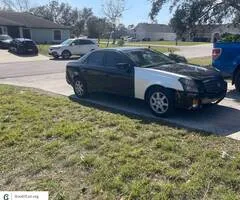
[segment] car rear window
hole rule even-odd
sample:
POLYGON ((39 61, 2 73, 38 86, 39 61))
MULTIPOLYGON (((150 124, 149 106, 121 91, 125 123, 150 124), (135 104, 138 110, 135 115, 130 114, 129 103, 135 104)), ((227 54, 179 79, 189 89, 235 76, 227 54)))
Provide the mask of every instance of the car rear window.
POLYGON ((33 41, 24 41, 23 44, 28 47, 32 47, 36 45, 35 44, 33 41))

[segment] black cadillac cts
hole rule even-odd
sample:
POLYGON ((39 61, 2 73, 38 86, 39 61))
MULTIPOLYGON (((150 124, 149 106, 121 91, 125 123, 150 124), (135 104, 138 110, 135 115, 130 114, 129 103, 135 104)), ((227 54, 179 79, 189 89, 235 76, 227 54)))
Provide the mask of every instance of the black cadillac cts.
POLYGON ((140 48, 116 48, 114 49, 104 49, 94 51, 86 55, 77 61, 68 63, 66 70, 66 77, 67 81, 73 88, 77 97, 82 98, 93 92, 106 92, 135 98, 143 100, 147 102, 152 112, 158 116, 166 116, 172 113, 176 107, 191 109, 195 109, 207 104, 217 104, 225 97, 227 89, 227 84, 222 77, 219 72, 213 69, 209 69, 197 66, 179 63, 175 62, 165 55, 148 49, 140 48))

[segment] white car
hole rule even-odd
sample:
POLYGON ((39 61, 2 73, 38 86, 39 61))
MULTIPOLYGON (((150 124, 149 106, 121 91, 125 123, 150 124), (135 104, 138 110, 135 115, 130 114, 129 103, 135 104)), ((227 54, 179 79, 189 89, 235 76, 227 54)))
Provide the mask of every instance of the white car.
POLYGON ((73 55, 83 55, 91 51, 95 50, 99 48, 97 43, 96 40, 92 39, 86 39, 79 38, 75 39, 69 39, 65 41, 59 45, 54 45, 49 48, 49 55, 51 55, 55 58, 57 58, 61 57, 64 59, 68 59, 73 55))

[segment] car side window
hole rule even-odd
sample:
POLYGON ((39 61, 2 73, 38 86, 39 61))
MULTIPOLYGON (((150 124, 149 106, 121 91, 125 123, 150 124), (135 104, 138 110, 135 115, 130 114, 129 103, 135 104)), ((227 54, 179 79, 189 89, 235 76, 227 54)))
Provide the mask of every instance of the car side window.
POLYGON ((91 45, 95 43, 90 40, 79 40, 80 45, 91 45))
POLYGON ((103 52, 94 52, 92 53, 88 56, 86 64, 87 63, 88 65, 97 66, 103 66, 103 62, 104 54, 103 52))
POLYGON ((130 64, 129 60, 123 55, 119 53, 115 52, 106 52, 105 55, 104 66, 107 67, 115 67, 118 65, 116 64, 123 63, 128 63, 130 64))
POLYGON ((75 40, 70 44, 73 46, 79 45, 80 44, 79 40, 75 40))

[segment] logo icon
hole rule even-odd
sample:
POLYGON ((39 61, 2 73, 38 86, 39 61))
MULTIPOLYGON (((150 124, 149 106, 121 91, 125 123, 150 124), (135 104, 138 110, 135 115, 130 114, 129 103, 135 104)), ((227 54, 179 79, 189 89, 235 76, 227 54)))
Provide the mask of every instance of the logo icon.
POLYGON ((10 200, 9 194, 4 194, 3 196, 3 200, 10 200))

